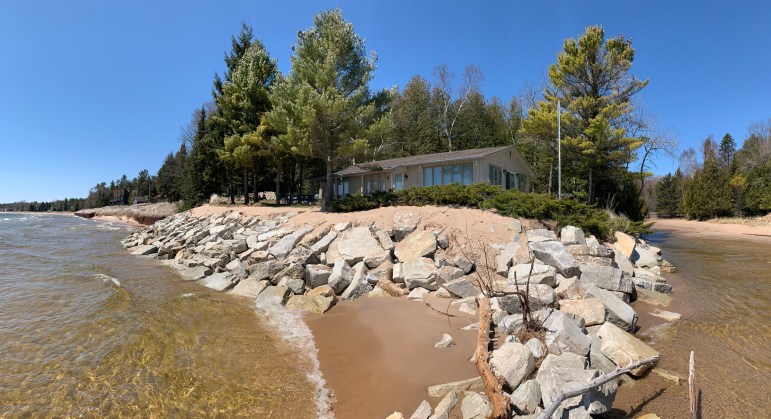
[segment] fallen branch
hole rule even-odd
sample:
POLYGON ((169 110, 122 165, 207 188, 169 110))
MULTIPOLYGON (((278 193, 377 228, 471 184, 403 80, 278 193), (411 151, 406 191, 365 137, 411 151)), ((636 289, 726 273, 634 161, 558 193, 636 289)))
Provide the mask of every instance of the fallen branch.
POLYGON ((510 404, 508 399, 503 396, 502 386, 493 373, 488 361, 489 355, 489 339, 491 319, 491 310, 489 297, 481 296, 478 298, 479 308, 479 319, 480 319, 478 336, 475 354, 475 364, 478 371, 483 380, 485 393, 490 400, 493 406, 493 411, 492 418, 508 418, 510 404))
POLYGON ((697 414, 695 393, 694 389, 695 377, 695 367, 694 352, 692 351, 690 352, 689 367, 689 375, 688 379, 689 387, 689 407, 690 411, 691 419, 697 419, 697 414))
POLYGON ((631 364, 623 368, 618 368, 611 372, 602 375, 581 386, 562 393, 550 403, 538 417, 538 419, 549 419, 562 402, 567 398, 578 396, 631 371, 643 365, 656 363, 658 360, 658 356, 647 358, 631 364))

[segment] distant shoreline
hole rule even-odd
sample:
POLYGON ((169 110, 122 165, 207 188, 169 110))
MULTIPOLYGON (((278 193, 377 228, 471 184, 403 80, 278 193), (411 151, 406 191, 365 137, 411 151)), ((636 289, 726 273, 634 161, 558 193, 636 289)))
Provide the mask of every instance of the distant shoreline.
POLYGON ((650 221, 654 222, 653 228, 656 230, 673 231, 685 237, 726 239, 731 238, 767 242, 771 241, 771 223, 764 225, 752 226, 743 224, 729 223, 724 224, 708 221, 697 221, 681 219, 656 219, 650 221))

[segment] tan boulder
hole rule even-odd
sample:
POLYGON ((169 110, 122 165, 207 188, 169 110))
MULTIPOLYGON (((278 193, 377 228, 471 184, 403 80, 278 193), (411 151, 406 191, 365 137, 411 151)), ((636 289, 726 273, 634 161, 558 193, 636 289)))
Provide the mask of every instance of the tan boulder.
POLYGON ((402 262, 408 261, 423 257, 430 257, 436 251, 437 247, 436 236, 430 231, 423 230, 412 232, 401 241, 397 243, 393 254, 402 262))
POLYGON ((615 232, 614 235, 617 241, 615 245, 615 248, 623 253, 626 258, 629 259, 632 257, 636 244, 635 238, 626 234, 622 232, 615 232))
POLYGON ((605 319, 605 309, 601 301, 595 298, 588 298, 586 299, 580 299, 572 300, 568 299, 559 301, 560 311, 578 316, 584 319, 586 326, 598 325, 604 323, 605 319))
MULTIPOLYGON (((600 348, 602 353, 620 367, 624 367, 634 362, 651 357, 660 355, 657 351, 612 323, 607 322, 598 330, 597 335, 602 341, 600 348)), ((641 376, 647 371, 653 367, 649 364, 634 369, 630 373, 635 376, 641 376)))

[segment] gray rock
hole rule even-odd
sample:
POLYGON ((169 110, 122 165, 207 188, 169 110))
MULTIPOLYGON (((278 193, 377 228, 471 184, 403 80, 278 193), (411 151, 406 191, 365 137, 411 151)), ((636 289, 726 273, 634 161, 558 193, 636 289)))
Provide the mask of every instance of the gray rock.
POLYGON ((186 281, 194 281, 199 280, 212 273, 211 269, 204 266, 197 266, 192 268, 184 269, 181 272, 186 281))
POLYGON ((405 262, 419 258, 428 257, 432 257, 437 248, 436 236, 430 231, 423 230, 421 231, 414 231, 407 236, 395 246, 394 253, 395 257, 401 262, 405 262))
POLYGON ((279 281, 278 285, 282 285, 288 287, 293 294, 299 295, 305 293, 305 282, 304 278, 299 278, 286 276, 279 281))
POLYGON ((428 419, 432 412, 432 408, 428 401, 423 400, 416 410, 410 417, 410 419, 428 419))
POLYGON ((341 257, 349 264, 355 264, 363 260, 368 257, 378 257, 383 256, 386 252, 380 245, 376 238, 372 235, 368 227, 357 227, 345 232, 337 245, 337 249, 341 257))
POLYGON ((335 262, 330 276, 328 282, 337 295, 338 294, 342 293, 348 286, 351 282, 352 274, 350 266, 343 260, 339 260, 335 262))
POLYGON ((598 287, 593 284, 589 284, 586 288, 586 292, 585 297, 590 298, 592 297, 597 298, 601 301, 606 310, 606 321, 614 324, 620 327, 624 330, 633 332, 635 330, 637 319, 638 318, 633 308, 617 297, 611 292, 598 287))
POLYGON ((317 255, 308 247, 302 244, 300 244, 292 250, 289 254, 286 259, 286 263, 299 263, 303 265, 310 264, 314 264, 319 263, 319 259, 317 255))
POLYGON ((545 340, 549 353, 559 355, 565 352, 570 352, 584 356, 588 354, 590 345, 588 337, 577 327, 573 321, 568 320, 567 316, 555 316, 548 321, 543 325, 547 330, 545 334, 545 340))
POLYGON ((462 391, 473 390, 481 390, 483 387, 483 381, 481 377, 477 376, 476 377, 464 380, 436 385, 428 387, 427 391, 429 396, 435 398, 445 397, 448 394, 462 391))
POLYGON ((306 274, 305 278, 306 282, 306 286, 311 289, 316 288, 322 285, 327 284, 330 277, 332 273, 332 268, 325 265, 318 264, 314 265, 306 265, 306 274))
POLYGON ((230 292, 233 294, 245 297, 255 298, 269 285, 269 281, 263 280, 258 281, 250 278, 247 278, 240 281, 230 292))
POLYGON ((408 295, 408 299, 411 300, 416 300, 421 301, 428 295, 430 291, 424 288, 417 287, 412 290, 408 295))
POLYGON ((222 272, 220 273, 216 273, 202 279, 202 284, 208 288, 218 291, 223 291, 229 289, 235 285, 234 280, 235 279, 230 273, 226 272, 222 272))
POLYGON ((284 269, 277 273, 270 279, 273 284, 277 284, 288 279, 302 280, 304 284, 305 271, 304 267, 300 263, 295 263, 285 267, 284 269))
POLYGON ((670 284, 659 282, 652 282, 647 279, 643 279, 643 277, 633 277, 632 280, 635 286, 642 289, 664 293, 669 293, 672 291, 672 287, 670 284))
POLYGON ((437 290, 438 286, 437 282, 438 272, 432 259, 426 258, 418 258, 401 263, 402 272, 404 276, 404 281, 409 290, 419 287, 425 288, 431 290, 437 290))
POLYGON ((439 402, 434 410, 434 414, 429 417, 429 419, 448 419, 451 411, 458 403, 458 398, 456 392, 451 392, 446 394, 443 399, 439 402))
POLYGON ((444 332, 441 339, 434 346, 437 348, 448 348, 455 345, 455 343, 453 339, 449 334, 445 333, 444 332))
POLYGON ((455 280, 447 282, 442 286, 452 294, 460 298, 473 297, 477 296, 481 292, 479 288, 472 281, 467 278, 460 278, 455 280))
POLYGON ((374 285, 382 280, 392 282, 393 264, 390 262, 386 261, 377 267, 377 268, 369 270, 367 277, 368 282, 374 285))
POLYGON ((534 242, 553 241, 557 240, 557 236, 553 231, 545 229, 536 229, 532 230, 527 230, 527 242, 534 242))
POLYGON ((353 300, 373 290, 372 286, 367 282, 366 278, 368 270, 364 262, 358 262, 351 270, 351 281, 347 288, 342 292, 341 297, 347 300, 353 300))
POLYGON ((563 245, 582 245, 586 244, 586 242, 583 231, 580 228, 572 226, 566 226, 561 229, 560 235, 560 239, 563 245))
POLYGON ((247 278, 248 274, 242 263, 240 259, 234 259, 226 265, 226 269, 236 278, 241 279, 247 278))
POLYGON ((403 240, 407 235, 411 233, 416 229, 418 220, 413 214, 409 213, 396 213, 394 217, 394 226, 393 231, 396 242, 403 240))
POLYGON ((464 419, 487 419, 493 412, 492 404, 485 394, 474 392, 465 392, 463 400, 461 404, 461 411, 464 419))
POLYGON ((398 283, 404 283, 404 272, 403 267, 401 263, 395 263, 394 265, 393 263, 392 274, 392 278, 393 282, 398 283))
POLYGON ((581 273, 580 280, 582 285, 593 284, 600 288, 612 291, 617 291, 629 294, 634 293, 634 283, 631 276, 620 269, 605 266, 587 265, 581 265, 581 273))
POLYGON ((597 370, 603 373, 608 373, 613 371, 616 369, 616 365, 602 353, 601 348, 602 340, 596 336, 590 336, 590 345, 589 368, 597 370))
POLYGON ((158 247, 154 245, 141 245, 136 247, 131 250, 131 253, 135 255, 150 255, 158 252, 158 247))
MULTIPOLYGON (((524 345, 532 352, 534 359, 538 359, 546 355, 546 349, 543 343, 539 339, 535 338, 530 338, 524 345)), ((539 398, 540 401, 540 395, 539 398)))
POLYGON ((438 278, 440 283, 444 283, 455 280, 461 278, 465 275, 463 270, 452 266, 442 266, 438 271, 438 278))
MULTIPOLYGON (((547 285, 541 284, 532 284, 528 293, 530 309, 534 311, 551 305, 556 301, 556 294, 553 288, 547 285)), ((499 307, 510 314, 521 313, 522 311, 520 304, 519 297, 516 295, 504 295, 506 296, 494 297, 497 302, 499 307)))
MULTIPOLYGON (((533 273, 529 274, 530 270, 530 266, 528 263, 526 271, 523 267, 523 264, 518 264, 510 269, 508 275, 508 280, 509 284, 527 285, 528 281, 532 284, 545 284, 551 287, 556 287, 556 268, 539 264, 534 265, 533 273)), ((513 290, 509 291, 508 288, 513 288, 509 286, 505 292, 516 292, 516 286, 513 290)))
POLYGON ((555 267, 558 272, 567 278, 579 275, 581 273, 579 265, 575 258, 569 253, 561 243, 554 241, 546 241, 544 242, 531 242, 528 246, 536 258, 549 265, 555 267))
POLYGON ((257 296, 256 300, 259 302, 269 302, 273 303, 284 304, 291 293, 288 287, 281 285, 275 286, 269 285, 257 296))
POLYGON ((583 299, 585 291, 584 290, 577 278, 573 277, 571 278, 566 278, 561 280, 555 290, 559 298, 564 299, 583 299))
POLYGON ((375 231, 375 235, 379 242, 381 247, 387 251, 392 251, 394 248, 394 244, 390 236, 386 231, 382 230, 375 231))
POLYGON ((516 388, 524 378, 528 376, 535 368, 535 361, 532 352, 522 344, 514 342, 505 342, 500 348, 493 351, 490 360, 490 364, 493 372, 497 376, 503 378, 504 382, 511 388, 516 388))
POLYGON ((631 260, 634 264, 634 265, 638 267, 653 268, 658 266, 658 260, 655 253, 646 248, 641 245, 636 246, 632 255, 631 260))
POLYGON ((352 224, 350 223, 352 222, 342 222, 335 224, 333 228, 337 231, 340 232, 342 232, 350 228, 352 224))
POLYGON ((283 265, 274 260, 267 260, 269 261, 260 262, 250 266, 249 270, 251 271, 249 278, 256 280, 261 280, 270 279, 283 270, 283 265))
POLYGON ((309 226, 304 226, 285 236, 280 239, 272 246, 268 250, 269 253, 279 259, 287 257, 292 250, 305 235, 313 230, 313 227, 309 226))
POLYGON ((509 396, 511 403, 514 407, 515 412, 520 415, 535 414, 537 411, 542 398, 539 383, 535 380, 528 380, 518 386, 514 392, 509 396))
MULTIPOLYGON (((536 378, 540 388, 544 406, 548 405, 561 393, 565 390, 581 385, 594 378, 599 374, 596 370, 584 370, 585 358, 572 353, 566 352, 559 356, 551 354, 547 355, 538 371, 536 378)), ((559 406, 563 409, 582 405, 583 396, 577 396, 566 400, 559 406)), ((556 417, 563 417, 561 412, 558 411, 556 417)))
MULTIPOLYGON (((601 341, 600 346, 602 353, 619 366, 624 367, 634 362, 651 357, 660 355, 659 353, 641 341, 625 331, 611 323, 606 323, 598 330, 597 334, 601 341)), ((653 367, 649 364, 637 368, 631 371, 630 374, 639 377, 653 367)))
POLYGON ((567 300, 559 300, 560 311, 566 313, 574 315, 583 318, 586 326, 598 325, 604 323, 606 318, 605 309, 601 301, 595 298, 585 298, 587 299, 567 300))
POLYGON ((465 275, 469 273, 474 269, 474 262, 461 255, 458 255, 454 257, 453 261, 456 266, 464 271, 465 275))
POLYGON ((338 233, 335 231, 330 231, 315 243, 311 246, 311 250, 315 256, 323 252, 326 252, 332 242, 338 237, 338 233))
POLYGON ((623 271, 631 275, 634 273, 635 268, 631 261, 620 251, 618 250, 614 252, 614 261, 617 267, 623 271))
POLYGON ((506 243, 504 248, 499 254, 496 258, 496 273, 500 275, 507 275, 510 267, 512 263, 513 258, 519 248, 519 243, 514 241, 506 243))

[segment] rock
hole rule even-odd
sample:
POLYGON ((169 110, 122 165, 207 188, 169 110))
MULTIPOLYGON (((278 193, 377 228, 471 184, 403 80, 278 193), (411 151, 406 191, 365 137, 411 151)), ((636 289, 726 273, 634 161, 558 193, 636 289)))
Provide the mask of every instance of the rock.
POLYGON ((280 239, 272 246, 268 250, 269 253, 279 259, 287 257, 292 250, 305 235, 313 230, 313 227, 309 226, 304 226, 285 236, 280 239))
POLYGON ((290 291, 288 287, 281 285, 275 286, 269 285, 258 295, 256 301, 269 302, 280 304, 284 304, 290 294, 290 291))
POLYGON ((351 226, 351 222, 341 222, 334 225, 333 229, 339 232, 342 232, 350 228, 351 226))
MULTIPOLYGON (((659 355, 659 353, 641 341, 612 323, 605 323, 599 330, 597 334, 601 341, 601 352, 621 368, 639 360, 659 355)), ((652 368, 652 365, 644 365, 630 372, 634 376, 640 377, 647 371, 652 368)))
MULTIPOLYGON (((619 269, 631 275, 634 273, 634 266, 630 260, 619 250, 614 253, 614 261, 619 269)), ((618 245, 617 248, 618 249, 618 245)))
POLYGON ((330 308, 334 301, 335 297, 320 296, 311 297, 304 295, 292 295, 286 303, 286 307, 297 309, 307 312, 322 314, 330 308))
MULTIPOLYGON (((531 284, 528 296, 531 311, 533 311, 552 305, 556 300, 556 294, 551 286, 541 284, 531 284)), ((519 297, 516 295, 504 295, 506 296, 494 297, 500 308, 510 314, 521 313, 522 311, 520 305, 519 297)))
POLYGON ((419 287, 425 288, 429 290, 437 290, 438 286, 437 281, 438 273, 433 260, 426 258, 418 258, 401 263, 405 283, 410 290, 419 287))
POLYGON ((338 237, 338 233, 334 231, 330 231, 310 247, 311 250, 314 255, 317 255, 321 253, 326 252, 332 242, 338 237))
POLYGON ((513 257, 519 248, 519 243, 514 241, 506 243, 504 248, 499 254, 496 258, 496 273, 504 276, 508 274, 509 268, 511 266, 513 257))
POLYGON ((372 290, 372 286, 367 282, 366 278, 368 269, 364 262, 359 262, 351 268, 351 281, 347 288, 342 292, 341 297, 347 300, 352 300, 366 294, 372 290))
POLYGON ((435 294, 437 298, 441 298, 450 299, 455 297, 454 295, 450 293, 446 288, 440 287, 436 292, 435 294))
POLYGON ((372 284, 376 284, 382 280, 392 282, 393 263, 386 261, 376 268, 369 271, 367 277, 368 282, 372 284))
POLYGON ((410 417, 410 419, 428 419, 432 412, 432 408, 428 401, 423 400, 416 410, 410 417))
POLYGON ((602 353, 601 348, 602 340, 596 336, 590 336, 590 349, 589 364, 590 368, 600 371, 602 373, 608 373, 613 371, 616 369, 616 365, 602 353))
POLYGON ((535 268, 533 274, 529 274, 529 264, 528 267, 528 271, 521 275, 520 274, 522 270, 518 264, 510 269, 507 280, 508 280, 508 286, 502 287, 504 292, 516 292, 516 287, 511 287, 510 284, 526 285, 529 281, 531 285, 534 284, 544 284, 552 287, 556 287, 556 269, 546 265, 537 265, 540 267, 544 267, 547 269, 543 270, 539 269, 540 273, 535 273, 535 268))
POLYGON ((576 315, 584 319, 586 326, 598 325, 605 322, 605 309, 601 301, 596 298, 589 298, 581 300, 559 300, 560 311, 576 315))
POLYGON ((483 381, 481 377, 476 377, 460 381, 436 385, 428 387, 428 396, 436 398, 443 397, 450 393, 452 393, 469 390, 481 390, 483 387, 483 381))
POLYGON ((479 288, 472 281, 467 278, 461 278, 451 281, 447 282, 442 286, 452 294, 460 298, 473 297, 477 296, 481 292, 479 288))
POLYGON ((304 284, 305 273, 305 269, 302 265, 298 263, 294 263, 286 267, 276 274, 270 279, 273 284, 278 284, 283 281, 284 282, 290 279, 299 280, 304 284))
POLYGON ((216 273, 202 279, 202 284, 208 288, 218 291, 223 291, 228 289, 234 286, 234 277, 230 273, 226 272, 222 272, 220 273, 216 273))
POLYGON ((577 325, 566 316, 554 316, 543 325, 547 330, 545 334, 545 341, 549 353, 559 355, 565 352, 570 352, 584 356, 588 354, 590 342, 588 338, 577 325))
POLYGON ((461 278, 465 275, 463 270, 452 266, 442 266, 438 271, 438 279, 440 283, 444 283, 455 280, 461 278))
POLYGON ((564 317, 573 324, 585 334, 586 330, 584 319, 573 314, 563 312, 550 307, 546 307, 532 312, 532 318, 538 321, 545 325, 559 317, 564 317))
POLYGON ((558 272, 567 278, 579 275, 581 272, 579 265, 575 258, 569 253, 561 243, 554 241, 547 241, 545 242, 532 242, 528 245, 535 257, 547 264, 555 267, 558 272))
MULTIPOLYGON (((530 262, 525 264, 517 264, 511 267, 508 272, 508 276, 510 280, 514 280, 514 276, 516 273, 516 277, 519 283, 525 283, 524 278, 525 280, 530 273, 531 275, 531 266, 530 262)), ((532 275, 547 273, 551 268, 547 265, 538 263, 532 264, 532 275)))
POLYGON ((236 278, 240 279, 247 278, 248 274, 242 263, 240 259, 234 259, 228 263, 225 268, 236 278))
POLYGON ((448 348, 455 345, 455 343, 453 339, 449 334, 445 333, 444 332, 441 339, 434 346, 437 348, 448 348))
POLYGON ((563 245, 585 245, 586 242, 583 231, 579 228, 572 226, 566 226, 561 229, 560 236, 560 240, 563 245))
POLYGON ((440 232, 436 234, 435 233, 437 240, 437 246, 442 249, 446 249, 449 247, 450 243, 450 237, 446 234, 442 234, 444 233, 440 232))
POLYGON ((262 251, 267 250, 268 246, 268 242, 264 241, 259 241, 257 236, 256 235, 252 236, 248 236, 246 239, 246 243, 248 248, 253 249, 257 251, 262 251))
POLYGON ((533 414, 537 412, 542 397, 539 384, 536 380, 528 380, 518 386, 514 392, 509 397, 511 403, 514 407, 515 412, 520 415, 524 415, 533 414))
POLYGON ((627 259, 631 259, 636 245, 636 239, 622 232, 617 232, 613 233, 617 241, 615 244, 616 249, 620 251, 627 259))
POLYGON ((378 230, 374 233, 379 242, 382 248, 386 250, 386 251, 390 251, 394 249, 394 244, 390 236, 386 231, 382 230, 378 230))
POLYGON ((407 235, 411 233, 415 230, 417 226, 418 220, 412 213, 399 213, 397 212, 394 217, 394 226, 393 231, 395 239, 398 242, 404 239, 407 235))
POLYGON ((328 283, 328 281, 332 273, 332 269, 326 265, 316 264, 318 265, 306 265, 305 269, 306 273, 305 277, 306 285, 309 289, 315 288, 328 283))
POLYGON ((293 294, 303 294, 305 290, 305 278, 296 278, 287 276, 281 279, 278 283, 278 285, 283 285, 288 287, 293 294))
POLYGON ((530 350, 521 344, 513 342, 508 342, 503 344, 500 348, 493 351, 490 360, 490 364, 493 372, 496 376, 501 377, 510 388, 515 388, 519 385, 523 378, 527 377, 535 368, 535 361, 533 355, 530 350))
POLYGON ((439 402, 434 410, 434 414, 429 417, 429 419, 449 419, 450 411, 457 405, 458 399, 456 392, 451 392, 446 394, 443 399, 439 402))
POLYGON ((307 296, 312 298, 318 296, 333 297, 335 296, 335 292, 330 285, 325 284, 310 290, 306 294, 307 296))
POLYGON ((486 419, 493 414, 493 408, 491 403, 487 396, 483 394, 475 392, 465 392, 463 400, 461 404, 461 411, 464 419, 486 419))
POLYGON ((392 278, 393 282, 398 283, 404 283, 404 276, 403 265, 400 263, 397 263, 393 264, 392 274, 392 278))
POLYGON ((635 266, 643 268, 653 268, 658 267, 658 259, 655 254, 648 249, 642 246, 636 246, 632 255, 631 260, 635 266))
MULTIPOLYGON (((585 357, 567 352, 557 356, 549 353, 542 363, 537 373, 536 380, 540 388, 544 406, 548 405, 564 390, 584 384, 598 375, 596 370, 584 370, 585 357)), ((560 406, 563 410, 574 406, 582 405, 582 400, 586 395, 578 396, 566 399, 560 406)), ((564 417, 558 410, 556 417, 564 417)))
POLYGON ((135 255, 150 255, 155 253, 158 251, 158 247, 154 245, 148 245, 141 245, 136 247, 131 250, 131 253, 135 255))
POLYGON ((633 277, 632 280, 634 284, 638 289, 642 289, 649 290, 662 293, 668 293, 672 292, 672 287, 670 284, 659 282, 653 282, 648 280, 641 277, 633 277))
POLYGON ((656 309, 654 309, 650 314, 657 317, 664 319, 671 322, 671 321, 675 321, 680 319, 681 317, 682 316, 678 313, 656 309))
POLYGON ((328 283, 333 289, 336 294, 342 293, 348 286, 351 282, 352 274, 350 266, 343 260, 339 260, 334 263, 331 275, 328 279, 328 283))
POLYGON ((428 257, 432 257, 437 247, 435 235, 429 231, 423 230, 413 232, 407 236, 395 246, 394 253, 395 257, 401 262, 407 262, 419 258, 428 257))
POLYGON ((585 292, 583 288, 577 278, 573 277, 569 278, 566 278, 560 281, 558 286, 556 287, 555 291, 558 297, 562 299, 571 299, 571 300, 583 298, 585 292))
POLYGON ((527 231, 527 240, 530 244, 530 242, 536 242, 553 241, 557 240, 557 236, 553 231, 544 229, 535 229, 527 231))
POLYGON ((356 227, 344 233, 337 246, 337 250, 342 258, 349 264, 355 264, 369 257, 385 257, 386 251, 382 248, 377 240, 371 233, 368 227, 356 227))
POLYGON ((638 318, 634 309, 609 291, 599 288, 593 284, 589 284, 586 288, 585 298, 590 298, 594 297, 601 301, 606 310, 606 322, 610 322, 628 331, 635 331, 637 319, 638 318))
POLYGON ((416 287, 418 288, 415 288, 409 293, 408 298, 410 300, 416 300, 421 301, 428 295, 430 291, 424 288, 416 287))
POLYGON ((512 231, 515 235, 521 233, 522 229, 521 221, 518 219, 516 219, 506 224, 505 224, 504 228, 508 231, 512 231))
POLYGON ((462 303, 464 304, 460 304, 458 310, 462 313, 468 314, 472 316, 476 316, 477 314, 476 308, 471 305, 467 303, 462 303))
POLYGON ((181 273, 187 281, 194 281, 199 280, 211 274, 212 270, 204 266, 198 266, 182 270, 181 273))
POLYGON ((310 264, 315 264, 319 263, 319 259, 317 255, 313 253, 311 249, 305 245, 300 244, 291 251, 286 258, 285 263, 299 263, 303 265, 310 264))
POLYGON ((460 255, 456 255, 453 260, 454 264, 459 268, 466 274, 470 273, 474 268, 474 263, 465 257, 460 255))
POLYGON ((402 413, 398 412, 395 412, 391 414, 385 419, 405 419, 402 413))
POLYGON ((239 295, 244 297, 255 298, 269 285, 269 281, 265 280, 255 280, 250 278, 246 278, 241 280, 231 291, 231 294, 239 295))
POLYGON ((668 307, 671 303, 672 297, 662 293, 649 290, 637 288, 638 300, 645 302, 647 304, 665 307, 668 307))
POLYGON ((535 338, 530 338, 524 345, 532 352, 534 359, 538 359, 546 355, 546 349, 543 343, 539 339, 535 338))
POLYGON ((251 271, 249 278, 256 280, 272 279, 274 276, 283 270, 283 265, 282 265, 274 260, 268 260, 270 261, 260 262, 254 265, 250 266, 249 270, 251 271))

